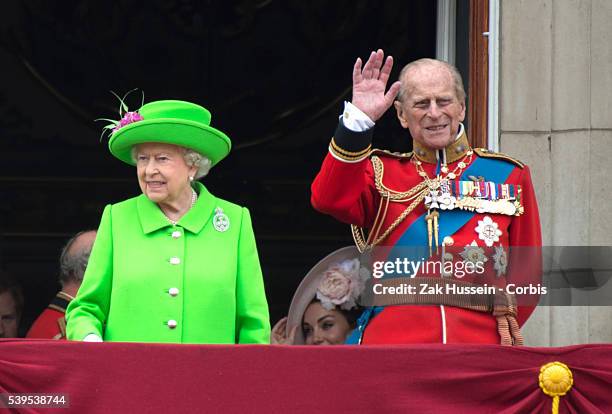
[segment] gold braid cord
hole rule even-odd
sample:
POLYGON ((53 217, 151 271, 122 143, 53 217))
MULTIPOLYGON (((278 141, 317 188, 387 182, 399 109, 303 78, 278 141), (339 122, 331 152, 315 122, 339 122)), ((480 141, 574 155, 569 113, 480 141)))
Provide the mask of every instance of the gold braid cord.
POLYGON ((366 239, 364 229, 358 226, 351 225, 351 231, 356 245, 360 252, 363 252, 374 247, 387 237, 423 200, 428 190, 427 183, 423 181, 407 191, 401 192, 390 189, 383 184, 384 169, 384 165, 378 156, 372 156, 371 159, 375 175, 375 186, 381 197, 381 202, 377 214, 375 225, 372 229, 373 233, 366 239), (412 201, 406 208, 383 233, 381 236, 377 237, 380 230, 375 228, 379 226, 378 221, 383 222, 386 215, 386 210, 389 202, 403 203, 412 201), (385 213, 381 216, 379 216, 384 204, 385 213))

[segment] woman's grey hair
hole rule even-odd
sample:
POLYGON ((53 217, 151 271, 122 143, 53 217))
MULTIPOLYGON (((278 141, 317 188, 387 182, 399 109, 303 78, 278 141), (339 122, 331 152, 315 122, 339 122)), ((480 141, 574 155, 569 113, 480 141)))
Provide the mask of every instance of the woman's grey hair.
POLYGON ((184 148, 184 158, 186 163, 189 167, 196 166, 197 170, 196 174, 194 178, 197 179, 201 178, 207 175, 210 170, 212 163, 210 159, 197 152, 193 150, 188 148, 184 148))
POLYGON ((463 84, 462 78, 458 70, 455 66, 443 61, 427 58, 422 58, 409 63, 402 68, 398 79, 403 83, 397 96, 397 100, 402 101, 405 96, 408 92, 404 79, 412 69, 420 68, 426 66, 436 66, 445 68, 450 74, 452 78, 457 99, 463 104, 465 101, 466 95, 463 84))
MULTIPOLYGON (((198 179, 203 177, 207 175, 212 167, 212 163, 209 158, 204 156, 198 152, 191 149, 180 146, 178 146, 183 152, 183 156, 186 163, 188 167, 196 166, 197 170, 194 179, 198 179)), ((137 154, 137 147, 136 145, 131 148, 131 155, 132 161, 136 162, 137 154)))

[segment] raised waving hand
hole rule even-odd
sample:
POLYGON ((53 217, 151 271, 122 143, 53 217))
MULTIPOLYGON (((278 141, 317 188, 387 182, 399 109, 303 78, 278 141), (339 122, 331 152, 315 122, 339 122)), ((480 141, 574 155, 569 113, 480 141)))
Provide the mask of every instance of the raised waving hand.
POLYGON ((351 103, 367 115, 375 122, 386 112, 393 103, 400 89, 400 81, 394 82, 385 94, 387 84, 393 65, 393 60, 392 56, 388 56, 385 61, 383 49, 378 49, 377 51, 370 54, 369 58, 363 67, 361 58, 357 58, 353 70, 353 77, 352 99, 351 103))

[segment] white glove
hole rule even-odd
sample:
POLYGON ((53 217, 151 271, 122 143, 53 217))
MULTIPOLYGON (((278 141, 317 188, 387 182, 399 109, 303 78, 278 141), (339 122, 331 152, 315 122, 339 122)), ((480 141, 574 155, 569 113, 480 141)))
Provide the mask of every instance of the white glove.
POLYGON ((103 342, 102 338, 99 335, 95 334, 89 334, 82 340, 85 342, 103 342))

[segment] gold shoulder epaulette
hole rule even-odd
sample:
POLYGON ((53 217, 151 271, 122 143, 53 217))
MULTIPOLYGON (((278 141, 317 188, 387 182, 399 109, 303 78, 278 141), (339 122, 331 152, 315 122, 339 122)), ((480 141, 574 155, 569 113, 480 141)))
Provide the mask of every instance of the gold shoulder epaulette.
POLYGON ((370 151, 370 156, 374 155, 383 156, 388 156, 396 158, 409 158, 412 156, 412 152, 403 153, 397 152, 393 152, 386 150, 374 148, 370 151))
POLYGON ((491 151, 485 148, 475 148, 474 150, 478 156, 486 158, 501 159, 512 163, 522 169, 525 165, 520 161, 506 154, 491 151))

